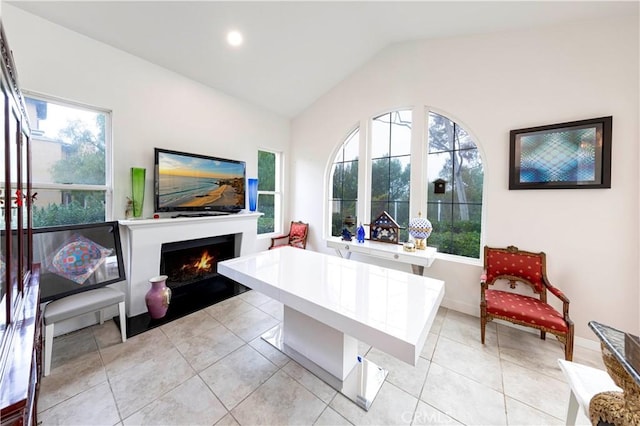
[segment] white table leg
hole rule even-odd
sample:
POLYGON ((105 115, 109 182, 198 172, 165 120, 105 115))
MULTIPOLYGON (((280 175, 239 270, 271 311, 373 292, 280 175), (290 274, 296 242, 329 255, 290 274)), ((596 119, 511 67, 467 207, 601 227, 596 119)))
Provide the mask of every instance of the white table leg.
POLYGON ((358 340, 284 305, 283 334, 283 342, 288 346, 315 363, 343 382, 358 362, 358 340))
POLYGON ((293 359, 315 375, 364 409, 368 410, 388 374, 386 370, 367 360, 357 355, 358 343, 356 339, 284 305, 284 317, 282 325, 278 325, 263 335, 263 339, 293 359))

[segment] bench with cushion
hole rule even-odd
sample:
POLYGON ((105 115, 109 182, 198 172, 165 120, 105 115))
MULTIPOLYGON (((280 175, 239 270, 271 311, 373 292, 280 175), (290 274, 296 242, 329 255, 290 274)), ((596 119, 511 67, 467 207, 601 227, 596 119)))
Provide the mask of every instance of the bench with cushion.
POLYGON ((54 332, 54 327, 56 323, 93 312, 99 312, 99 321, 101 325, 104 321, 104 309, 117 304, 119 309, 120 326, 122 342, 126 341, 125 295, 122 291, 109 287, 104 287, 96 289, 90 290, 65 297, 51 302, 46 305, 44 309, 44 337, 45 343, 44 358, 44 376, 50 375, 52 355, 54 332))

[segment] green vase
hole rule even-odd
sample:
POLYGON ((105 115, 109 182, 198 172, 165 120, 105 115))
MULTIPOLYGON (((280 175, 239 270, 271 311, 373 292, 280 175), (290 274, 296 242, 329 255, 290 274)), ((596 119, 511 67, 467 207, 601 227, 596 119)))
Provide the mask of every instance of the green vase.
POLYGON ((146 168, 131 167, 132 191, 133 213, 134 218, 140 218, 142 215, 144 200, 145 184, 145 180, 146 168))

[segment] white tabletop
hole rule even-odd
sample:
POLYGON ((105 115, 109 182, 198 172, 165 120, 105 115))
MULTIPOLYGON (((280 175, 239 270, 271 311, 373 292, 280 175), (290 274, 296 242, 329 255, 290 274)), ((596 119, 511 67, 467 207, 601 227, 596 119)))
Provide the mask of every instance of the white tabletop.
POLYGON ((285 247, 224 261, 218 264, 218 272, 278 301, 285 305, 413 365, 417 360, 444 293, 444 282, 438 280, 316 252, 289 247, 285 247))

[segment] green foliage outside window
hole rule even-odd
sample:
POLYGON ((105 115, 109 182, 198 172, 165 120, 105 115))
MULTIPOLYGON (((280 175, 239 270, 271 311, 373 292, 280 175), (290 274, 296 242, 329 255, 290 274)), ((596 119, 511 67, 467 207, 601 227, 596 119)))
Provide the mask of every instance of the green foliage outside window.
POLYGON ((44 207, 33 206, 33 226, 37 228, 41 227, 67 225, 91 223, 103 222, 105 219, 104 192, 68 191, 64 193, 64 198, 71 198, 71 202, 56 204, 52 203, 44 207))
POLYGON ((433 226, 433 230, 427 244, 434 247, 440 252, 475 258, 480 258, 482 194, 484 172, 479 152, 475 143, 463 128, 444 116, 430 112, 429 117, 429 153, 428 157, 429 189, 427 208, 427 216, 433 226), (442 179, 447 182, 445 194, 434 194, 433 183, 436 179, 442 179))
MULTIPOLYGON (((262 151, 258 151, 258 191, 267 191, 274 192, 276 189, 276 154, 272 152, 262 151)), ((263 215, 258 218, 258 234, 270 233, 275 232, 275 198, 274 194, 259 193, 258 198, 258 209, 263 215)))
MULTIPOLYGON (((64 184, 106 185, 105 136, 106 116, 102 113, 95 113, 95 124, 92 130, 86 121, 75 119, 67 121, 66 126, 59 130, 54 139, 60 144, 60 158, 52 164, 48 172, 50 183, 64 184)), ((99 191, 51 189, 41 190, 35 187, 33 192, 39 192, 42 198, 48 198, 48 203, 41 207, 37 198, 34 204, 33 209, 33 221, 34 227, 41 227, 102 222, 106 219, 105 204, 105 191, 99 191)), ((37 136, 32 138, 33 150, 37 150, 39 141, 37 136)), ((40 164, 33 164, 33 168, 38 168, 40 164)))

